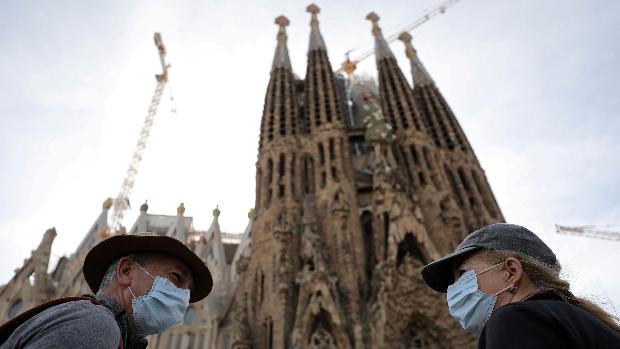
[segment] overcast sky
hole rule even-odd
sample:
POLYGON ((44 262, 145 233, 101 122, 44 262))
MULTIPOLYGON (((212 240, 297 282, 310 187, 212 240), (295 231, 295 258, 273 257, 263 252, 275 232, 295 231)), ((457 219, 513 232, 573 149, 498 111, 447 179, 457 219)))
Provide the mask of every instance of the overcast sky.
MULTIPOLYGON (((276 40, 274 18, 282 13, 289 17, 289 50, 295 73, 305 76, 309 29, 308 1, 149 1, 73 1, 6 1, 0 14, 0 169, 0 284, 8 281, 39 242, 45 230, 53 226, 59 231, 53 247, 54 259, 72 252, 97 217, 105 198, 117 195, 155 86, 154 74, 160 69, 152 33, 161 30, 169 55, 174 105, 165 93, 131 197, 134 209, 126 216, 125 225, 132 226, 140 204, 148 199, 151 213, 172 214, 183 201, 198 230, 209 227, 214 206, 220 204, 222 229, 241 233, 247 223, 247 212, 254 204, 254 180, 260 117, 276 40)), ((620 313, 620 283, 617 252, 620 242, 556 235, 553 224, 620 224, 620 139, 620 1, 528 1, 464 0, 412 33, 419 55, 458 117, 488 177, 506 219, 534 230, 556 251, 577 294, 595 297, 620 313)), ((373 42, 369 23, 364 18, 371 9, 378 13, 386 35, 440 0, 380 1, 321 1, 320 23, 333 67, 337 67, 348 49, 373 42)), ((410 72, 401 41, 390 45, 410 81, 410 72)), ((373 58, 361 64, 358 72, 377 75, 373 58)))

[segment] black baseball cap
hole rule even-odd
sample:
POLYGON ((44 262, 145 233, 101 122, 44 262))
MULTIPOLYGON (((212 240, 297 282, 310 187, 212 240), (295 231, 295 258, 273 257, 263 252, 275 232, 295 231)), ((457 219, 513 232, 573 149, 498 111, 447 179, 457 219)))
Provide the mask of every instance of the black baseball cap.
POLYGON ((503 223, 499 223, 490 225, 475 231, 467 236, 454 252, 428 264, 421 271, 423 279, 428 286, 439 292, 446 293, 448 286, 454 283, 454 279, 452 270, 455 259, 477 250, 483 249, 492 250, 504 250, 518 252, 533 258, 552 268, 557 264, 557 258, 553 252, 536 234, 524 227, 518 225, 503 223))

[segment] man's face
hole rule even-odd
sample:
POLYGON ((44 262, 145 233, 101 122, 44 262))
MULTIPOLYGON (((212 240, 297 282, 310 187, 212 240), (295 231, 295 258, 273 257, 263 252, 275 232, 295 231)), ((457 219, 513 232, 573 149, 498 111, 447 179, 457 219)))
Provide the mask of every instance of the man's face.
MULTIPOLYGON (((192 290, 194 283, 190 270, 184 262, 177 258, 169 255, 157 255, 149 261, 147 265, 142 266, 148 273, 154 277, 162 276, 172 282, 176 287, 188 289, 192 290)), ((149 292, 155 280, 144 271, 135 263, 135 267, 132 272, 131 288, 136 297, 143 295, 149 292)))

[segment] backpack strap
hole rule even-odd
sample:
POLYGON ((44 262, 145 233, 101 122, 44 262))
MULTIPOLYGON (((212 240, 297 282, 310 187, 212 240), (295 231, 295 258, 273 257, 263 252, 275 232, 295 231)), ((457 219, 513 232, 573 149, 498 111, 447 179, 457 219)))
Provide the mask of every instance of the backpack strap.
MULTIPOLYGON (((84 296, 64 297, 50 300, 34 307, 22 313, 0 326, 0 344, 4 343, 18 327, 28 320, 46 310, 57 305, 75 301, 87 300, 97 305, 104 305, 93 297, 84 295, 84 296)), ((121 334, 119 349, 123 349, 123 339, 121 334)))

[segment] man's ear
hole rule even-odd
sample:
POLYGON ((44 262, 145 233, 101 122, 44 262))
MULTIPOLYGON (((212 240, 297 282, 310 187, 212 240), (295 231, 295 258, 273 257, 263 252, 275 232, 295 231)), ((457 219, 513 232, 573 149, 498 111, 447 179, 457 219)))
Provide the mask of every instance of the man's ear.
POLYGON ((518 285, 522 278, 523 274, 523 268, 521 262, 517 259, 513 257, 508 257, 505 262, 505 269, 507 270, 508 276, 507 281, 512 284, 518 285))
POLYGON ((132 280, 132 272, 135 265, 134 261, 127 257, 123 257, 119 259, 116 271, 116 279, 119 285, 126 287, 130 285, 132 280))

